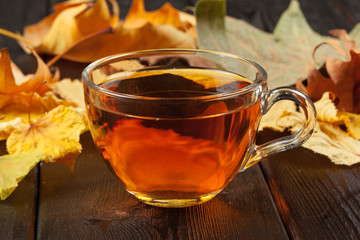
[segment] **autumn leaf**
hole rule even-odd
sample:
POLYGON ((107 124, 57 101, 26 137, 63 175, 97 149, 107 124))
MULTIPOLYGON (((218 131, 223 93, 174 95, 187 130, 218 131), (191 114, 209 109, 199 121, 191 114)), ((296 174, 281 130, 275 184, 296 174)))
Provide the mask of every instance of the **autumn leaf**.
POLYGON ((342 30, 334 30, 329 33, 331 33, 342 41, 329 40, 320 44, 320 45, 315 48, 314 55, 316 55, 316 51, 321 47, 319 46, 327 45, 331 46, 338 55, 337 57, 328 56, 323 68, 317 69, 313 66, 308 64, 307 78, 304 80, 300 78, 297 82, 296 87, 309 95, 311 99, 315 101, 319 100, 322 94, 328 91, 330 91, 336 95, 337 101, 337 108, 342 111, 360 113, 360 72, 359 68, 360 62, 360 51, 355 41, 350 38, 346 31, 342 30))
POLYGON ((33 123, 22 126, 14 130, 8 138, 6 143, 8 152, 11 154, 18 154, 22 152, 30 151, 32 149, 40 149, 46 157, 43 161, 50 162, 59 162, 67 164, 72 168, 76 157, 81 151, 81 145, 79 142, 79 137, 82 132, 86 130, 87 124, 84 120, 84 116, 78 112, 62 105, 60 105, 33 123))
MULTIPOLYGON (((287 10, 281 16, 272 34, 268 33, 256 28, 242 20, 226 17, 225 6, 225 0, 203 0, 198 2, 196 9, 198 44, 200 48, 214 50, 225 51, 245 57, 255 61, 264 67, 268 73, 268 84, 270 88, 287 85, 294 85, 299 78, 306 79, 305 67, 307 62, 312 62, 312 53, 314 48, 319 44, 332 38, 322 36, 311 29, 300 9, 298 1, 292 0, 287 10)), ((317 56, 318 59, 325 59, 325 50, 322 56, 317 56)))
POLYGON ((17 94, 21 92, 36 92, 40 94, 50 90, 47 84, 56 82, 59 78, 59 74, 58 69, 53 77, 50 70, 36 52, 32 50, 32 52, 36 58, 38 66, 36 71, 34 74, 26 75, 26 77, 16 65, 12 63, 7 48, 1 49, 0 62, 0 98, 5 95, 17 94))
MULTIPOLYGON (((90 62, 105 56, 117 53, 139 50, 161 48, 193 48, 195 45, 193 37, 183 29, 189 27, 190 21, 182 21, 185 15, 180 15, 178 10, 166 3, 160 10, 150 12, 146 12, 143 7, 143 0, 134 1, 128 19, 124 21, 120 21, 118 15, 119 8, 115 0, 111 1, 113 13, 112 14, 105 0, 99 0, 94 3, 91 1, 83 1, 77 2, 69 1, 60 5, 54 5, 55 12, 41 21, 24 29, 24 37, 27 42, 31 42, 36 51, 43 53, 48 53, 60 56, 71 60, 83 62, 90 62)), ((49 64, 53 64, 53 60, 49 64)))
MULTIPOLYGON (((76 157, 81 150, 81 146, 79 142, 79 134, 88 129, 84 106, 77 106, 81 103, 79 99, 67 99, 67 95, 62 93, 59 89, 73 90, 82 94, 82 87, 79 81, 73 83, 66 80, 60 84, 57 80, 58 77, 52 77, 51 73, 46 65, 34 51, 38 64, 38 68, 35 74, 24 75, 16 65, 11 62, 7 50, 3 49, 0 58, 0 140, 7 139, 8 150, 11 155, 7 155, 0 157, 0 197, 2 200, 8 197, 16 187, 18 182, 40 161, 54 161, 68 164, 72 169, 76 157), (64 98, 60 100, 54 92, 64 98), (54 91, 50 91, 53 87, 54 91)), ((80 95, 72 92, 72 96, 80 95)))
POLYGON ((185 33, 176 29, 170 25, 155 26, 151 24, 146 24, 138 28, 126 28, 123 23, 119 25, 112 34, 107 34, 99 35, 84 41, 69 51, 64 57, 74 61, 85 62, 93 61, 106 56, 118 53, 150 49, 169 48, 193 48, 194 45, 191 37, 185 33), (87 51, 92 48, 95 51, 87 51))
MULTIPOLYGON (((28 26, 24 28, 24 38, 31 42, 36 51, 43 53, 61 54, 61 53, 80 39, 104 29, 115 28, 118 22, 118 17, 110 12, 109 8, 105 0, 99 0, 94 3, 91 1, 82 1, 74 3, 72 0, 55 6, 55 12, 38 23, 28 26)), ((119 7, 114 3, 116 9, 119 7)))
POLYGON ((183 27, 183 24, 180 19, 179 11, 172 7, 171 3, 166 3, 159 9, 155 11, 149 12, 146 11, 144 5, 144 0, 133 0, 132 5, 126 16, 125 25, 131 27, 131 25, 138 25, 138 24, 142 25, 144 20, 155 25, 163 25, 168 24, 173 26, 179 29, 183 27))
POLYGON ((356 139, 360 140, 360 114, 355 114, 347 112, 339 112, 339 117, 341 118, 345 125, 349 134, 356 139))
POLYGON ((47 112, 60 105, 69 106, 77 106, 73 103, 60 99, 53 94, 49 94, 43 97, 36 93, 33 94, 29 93, 21 93, 14 95, 10 95, 0 96, 0 140, 6 139, 11 133, 15 128, 25 124, 29 124, 30 119, 33 121, 43 116, 47 112))
POLYGON ((340 111, 339 111, 334 103, 335 97, 331 92, 325 92, 322 97, 319 101, 315 102, 315 106, 317 110, 317 119, 320 121, 335 124, 339 126, 345 125, 347 134, 356 139, 360 141, 360 114, 356 114, 340 111))
MULTIPOLYGON (((349 117, 346 113, 338 112, 334 104, 330 93, 326 92, 319 101, 315 102, 315 106, 317 111, 317 123, 315 127, 313 135, 302 146, 312 150, 317 153, 323 154, 336 164, 350 165, 360 163, 360 152, 359 129, 360 115, 353 114, 349 117), (348 117, 355 119, 355 123, 348 119, 348 117), (347 131, 343 130, 342 125, 346 126, 347 131)), ((297 132, 302 126, 305 119, 303 113, 298 112, 294 103, 290 101, 281 101, 273 106, 270 110, 262 119, 260 123, 260 129, 269 128, 276 131, 283 131, 288 128, 293 133, 297 132)))
POLYGON ((52 91, 59 95, 62 99, 66 100, 66 102, 71 103, 73 103, 78 107, 85 109, 84 93, 83 89, 83 85, 81 81, 77 79, 72 80, 68 78, 64 79, 62 79, 62 80, 50 85, 50 87, 52 91))
POLYGON ((7 138, 18 123, 19 126, 24 124, 29 123, 29 119, 35 120, 44 115, 44 113, 60 105, 75 106, 75 104, 57 98, 54 94, 50 94, 50 90, 49 85, 56 83, 59 78, 59 71, 53 77, 49 69, 40 57, 33 50, 38 66, 36 72, 33 74, 24 75, 21 71, 11 60, 7 50, 2 48, 0 59, 0 140, 7 138))
POLYGON ((37 150, 32 150, 15 155, 6 155, 0 156, 0 199, 3 200, 7 198, 15 189, 18 185, 18 184, 29 172, 38 162, 42 161, 45 157, 41 151, 37 150))

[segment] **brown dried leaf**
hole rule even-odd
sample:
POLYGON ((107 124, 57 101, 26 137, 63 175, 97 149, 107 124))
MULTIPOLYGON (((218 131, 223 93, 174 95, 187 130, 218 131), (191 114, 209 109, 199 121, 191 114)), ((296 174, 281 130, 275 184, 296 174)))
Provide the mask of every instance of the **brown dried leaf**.
MULTIPOLYGON (((336 96, 338 101, 337 108, 342 111, 360 113, 360 71, 358 66, 360 65, 360 52, 356 45, 355 41, 351 40, 344 30, 334 30, 330 32, 344 42, 343 46, 339 41, 331 40, 327 41, 319 45, 328 45, 332 46, 335 52, 342 56, 341 58, 328 56, 326 59, 325 68, 326 72, 325 74, 314 68, 315 67, 308 66, 307 79, 306 81, 300 80, 297 82, 296 87, 308 94, 313 101, 319 100, 323 93, 328 91, 333 92, 336 96)), ((319 48, 317 47, 315 51, 319 48)))

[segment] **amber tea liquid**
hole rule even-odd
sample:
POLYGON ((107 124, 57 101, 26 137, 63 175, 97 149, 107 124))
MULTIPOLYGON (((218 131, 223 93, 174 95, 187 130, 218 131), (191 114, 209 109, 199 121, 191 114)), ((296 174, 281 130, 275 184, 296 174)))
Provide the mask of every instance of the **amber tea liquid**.
POLYGON ((123 183, 128 191, 140 199, 150 204, 172 207, 193 205, 209 200, 219 192, 236 174, 249 153, 248 149, 254 145, 256 131, 260 110, 260 103, 256 102, 249 106, 242 106, 244 101, 241 96, 234 98, 215 101, 206 101, 206 97, 226 91, 239 89, 248 86, 250 82, 240 76, 217 70, 193 69, 159 70, 135 72, 124 77, 104 80, 100 87, 120 93, 137 95, 141 99, 136 103, 129 101, 117 101, 103 96, 103 105, 88 103, 91 122, 90 126, 95 142, 103 157, 108 163, 116 175, 123 183), (158 99, 149 103, 142 103, 141 98, 158 99), (161 98, 177 98, 173 101, 161 100, 161 98), (199 102, 198 97, 204 99, 199 102))

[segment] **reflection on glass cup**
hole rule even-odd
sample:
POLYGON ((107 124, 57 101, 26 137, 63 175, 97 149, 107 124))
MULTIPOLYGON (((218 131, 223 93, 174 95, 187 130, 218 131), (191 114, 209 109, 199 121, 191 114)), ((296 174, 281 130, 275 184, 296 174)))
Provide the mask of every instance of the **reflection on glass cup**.
POLYGON ((112 170, 124 185, 127 191, 146 203, 166 207, 182 207, 194 205, 210 200, 228 184, 238 172, 242 171, 270 154, 299 146, 311 136, 315 122, 315 109, 312 103, 304 93, 291 88, 280 88, 268 91, 266 79, 267 75, 263 68, 254 62, 231 54, 200 50, 176 50, 164 49, 129 53, 106 57, 91 64, 83 71, 83 78, 86 103, 92 136, 97 147, 112 170), (294 101, 304 112, 306 120, 302 128, 298 133, 258 146, 255 142, 258 127, 261 118, 275 102, 286 99, 294 101))

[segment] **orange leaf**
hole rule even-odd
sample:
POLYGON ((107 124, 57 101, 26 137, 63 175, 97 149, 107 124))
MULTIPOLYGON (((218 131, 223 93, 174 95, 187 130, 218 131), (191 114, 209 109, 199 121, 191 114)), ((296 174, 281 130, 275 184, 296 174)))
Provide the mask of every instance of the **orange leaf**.
POLYGON ((122 22, 115 30, 114 33, 98 35, 83 42, 66 53, 65 57, 68 59, 83 62, 89 62, 110 55, 118 53, 126 52, 149 49, 168 48, 194 48, 193 39, 187 34, 169 25, 165 25, 155 26, 148 23, 138 28, 126 28, 122 22), (93 49, 90 52, 89 49, 93 49))
POLYGON ((105 56, 118 53, 125 52, 148 49, 165 48, 195 48, 194 29, 189 17, 181 13, 169 4, 165 4, 161 9, 153 12, 146 12, 143 5, 143 1, 139 0, 134 2, 127 18, 125 21, 119 21, 119 8, 115 0, 110 0, 112 7, 112 14, 105 0, 99 0, 95 3, 88 1, 70 1, 54 6, 55 12, 51 15, 36 24, 29 26, 24 29, 24 37, 38 52, 59 55, 47 64, 52 65, 60 56, 71 60, 83 62, 90 62, 105 56))
POLYGON ((15 90, 17 86, 15 83, 15 79, 11 69, 12 70, 10 57, 7 49, 3 48, 2 50, 1 48, 0 63, 0 93, 5 93, 3 92, 9 91, 9 93, 11 93, 15 90))
POLYGON ((7 49, 1 49, 0 62, 0 94, 17 94, 21 92, 37 92, 41 94, 51 89, 44 83, 52 83, 58 81, 59 77, 58 69, 53 77, 49 69, 43 61, 33 49, 32 52, 36 58, 38 65, 36 72, 32 75, 24 76, 21 71, 17 68, 15 64, 12 64, 8 53, 7 49), (19 85, 16 83, 20 83, 19 85))
MULTIPOLYGON (((98 0, 94 5, 92 1, 82 1, 79 3, 71 1, 55 6, 55 12, 38 23, 24 28, 24 37, 32 42, 35 49, 40 52, 55 54, 60 54, 70 46, 75 43, 80 39, 100 30, 101 29, 105 29, 111 26, 114 27, 118 24, 118 16, 110 13, 110 11, 105 0, 98 0)), ((113 9, 118 9, 118 7, 113 0, 112 2, 114 5, 113 9)))
POLYGON ((334 93, 337 98, 337 108, 342 111, 358 113, 360 112, 360 71, 358 66, 360 65, 360 54, 355 42, 351 40, 345 31, 341 30, 331 31, 344 42, 344 47, 339 42, 332 40, 327 41, 319 45, 329 45, 333 47, 334 51, 341 55, 344 59, 327 56, 324 68, 325 69, 319 70, 309 66, 308 77, 306 81, 299 80, 296 85, 296 87, 308 94, 312 100, 316 101, 319 100, 323 93, 329 91, 334 93))
POLYGON ((138 24, 139 20, 142 19, 146 21, 155 25, 161 25, 168 24, 173 26, 176 28, 182 28, 183 24, 180 19, 179 11, 172 7, 171 3, 166 3, 158 10, 150 12, 147 12, 144 7, 144 0, 133 0, 132 5, 128 13, 124 24, 128 27, 138 24))
POLYGON ((39 22, 35 24, 27 26, 24 29, 24 38, 29 40, 32 44, 33 47, 38 48, 42 44, 43 40, 48 34, 56 18, 64 11, 69 8, 72 8, 78 6, 82 4, 87 4, 85 3, 89 1, 78 1, 76 2, 72 1, 68 1, 66 2, 60 3, 54 6, 54 8, 55 12, 42 20, 39 22))

